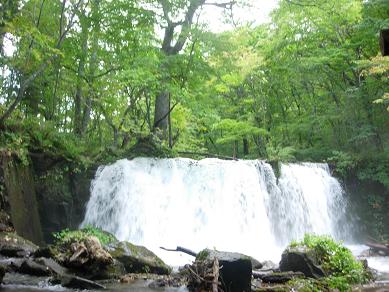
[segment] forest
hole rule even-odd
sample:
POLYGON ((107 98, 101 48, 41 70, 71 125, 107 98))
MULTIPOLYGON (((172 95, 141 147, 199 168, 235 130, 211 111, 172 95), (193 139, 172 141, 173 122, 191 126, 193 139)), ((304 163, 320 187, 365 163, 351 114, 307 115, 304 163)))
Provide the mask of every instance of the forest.
MULTIPOLYGON (((106 148, 124 149, 135 143, 136 139, 153 133, 168 147, 176 151, 205 152, 229 156, 289 160, 334 160, 346 168, 361 160, 380 159, 381 168, 388 159, 388 59, 379 55, 379 31, 389 26, 389 6, 386 0, 356 1, 280 1, 279 7, 272 12, 270 23, 256 26, 244 25, 229 31, 214 33, 198 19, 203 9, 207 9, 206 1, 135 1, 127 0, 55 1, 34 0, 30 1, 2 1, 0 45, 1 59, 1 114, 2 142, 20 147, 31 142, 13 133, 16 128, 33 132, 44 146, 51 147, 48 136, 53 135, 64 142, 69 151, 86 156, 106 148)), ((234 9, 232 3, 218 3, 220 9, 234 9)))
MULTIPOLYGON (((193 157, 218 156, 236 158, 265 159, 269 161, 310 161, 331 163, 339 176, 357 175, 359 179, 368 179, 389 188, 389 59, 380 53, 380 33, 389 27, 389 0, 281 0, 271 15, 271 21, 263 24, 233 23, 234 6, 251 4, 234 1, 175 0, 114 0, 2 0, 0 24, 0 136, 2 151, 16 156, 27 165, 31 154, 42 153, 59 156, 82 166, 124 155, 140 140, 154 141, 169 156, 189 155, 193 157), (210 25, 201 21, 201 16, 211 5, 224 11, 226 20, 234 24, 232 30, 213 32, 210 25)), ((382 195, 369 197, 369 202, 381 216, 388 198, 382 195)))

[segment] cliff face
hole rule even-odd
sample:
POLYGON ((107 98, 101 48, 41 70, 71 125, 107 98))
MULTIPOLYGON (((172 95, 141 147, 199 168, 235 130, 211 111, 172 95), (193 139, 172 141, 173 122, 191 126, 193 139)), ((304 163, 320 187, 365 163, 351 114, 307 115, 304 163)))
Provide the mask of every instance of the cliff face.
POLYGON ((65 228, 76 229, 82 221, 84 217, 86 204, 88 202, 90 194, 90 185, 96 171, 95 167, 81 170, 76 166, 62 157, 52 157, 41 154, 31 156, 31 163, 34 169, 35 175, 35 186, 37 193, 38 206, 42 224, 42 229, 45 241, 49 243, 53 241, 52 233, 57 232, 65 228))
POLYGON ((356 173, 350 172, 343 180, 343 184, 351 205, 351 214, 357 225, 355 227, 359 230, 362 241, 368 236, 380 240, 389 239, 389 191, 382 183, 368 179, 360 179, 356 173))
POLYGON ((66 167, 56 167, 45 172, 37 174, 36 179, 36 186, 40 217, 41 217, 43 234, 46 242, 51 242, 53 238, 51 237, 52 232, 56 232, 65 228, 76 229, 82 221, 84 217, 86 204, 89 200, 90 192, 89 190, 91 181, 94 176, 95 170, 89 170, 78 173, 74 173, 66 167))
POLYGON ((19 235, 37 244, 41 244, 44 242, 43 237, 36 193, 35 188, 35 184, 33 171, 30 166, 25 166, 16 159, 11 156, 3 153, 0 160, 0 180, 1 190, 0 194, 1 200, 1 209, 3 214, 9 214, 13 226, 19 235))
POLYGON ((85 211, 85 206, 89 198, 89 190, 90 184, 96 169, 91 169, 76 173, 68 163, 53 163, 49 158, 42 156, 38 158, 33 157, 29 165, 24 165, 15 157, 4 152, 0 157, 0 229, 5 230, 14 228, 18 234, 39 245, 52 241, 52 232, 56 232, 66 228, 77 228, 83 219, 85 211))

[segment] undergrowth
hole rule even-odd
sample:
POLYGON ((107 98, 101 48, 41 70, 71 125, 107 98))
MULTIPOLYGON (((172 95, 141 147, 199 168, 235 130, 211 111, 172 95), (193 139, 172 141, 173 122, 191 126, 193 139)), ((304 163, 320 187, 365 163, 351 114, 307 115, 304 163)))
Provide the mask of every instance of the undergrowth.
POLYGON ((55 243, 58 245, 65 245, 77 241, 81 241, 86 238, 90 236, 94 236, 99 239, 100 243, 104 245, 117 241, 117 239, 111 234, 99 228, 89 225, 88 225, 83 228, 78 230, 73 230, 65 229, 59 232, 53 233, 53 237, 55 238, 55 243))
POLYGON ((321 236, 306 234, 301 242, 292 242, 290 245, 291 248, 298 247, 304 247, 313 250, 317 262, 329 276, 324 279, 323 283, 334 289, 338 289, 340 291, 346 291, 350 290, 350 285, 355 284, 360 284, 368 282, 370 277, 368 272, 365 269, 362 263, 353 256, 350 250, 345 247, 340 243, 335 241, 328 236, 321 236))

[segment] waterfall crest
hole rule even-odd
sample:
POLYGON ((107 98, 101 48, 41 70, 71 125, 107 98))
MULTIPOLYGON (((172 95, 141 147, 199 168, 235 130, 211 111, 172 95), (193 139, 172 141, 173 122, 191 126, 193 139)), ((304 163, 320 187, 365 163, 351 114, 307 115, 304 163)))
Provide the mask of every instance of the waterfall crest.
POLYGON ((241 252, 253 256, 260 260, 278 260, 282 249, 292 240, 299 239, 307 232, 331 235, 339 239, 348 229, 344 219, 346 204, 341 186, 337 180, 331 176, 327 165, 310 163, 296 164, 282 164, 278 181, 271 166, 263 161, 254 160, 226 161, 215 159, 206 159, 198 161, 183 158, 169 159, 138 158, 131 161, 124 159, 98 169, 96 176, 91 186, 91 197, 88 203, 85 218, 82 225, 91 224, 113 233, 117 238, 146 246, 156 253, 169 264, 176 265, 183 264, 187 258, 162 251, 159 246, 173 247, 180 245, 198 251, 206 247, 221 250, 241 252))

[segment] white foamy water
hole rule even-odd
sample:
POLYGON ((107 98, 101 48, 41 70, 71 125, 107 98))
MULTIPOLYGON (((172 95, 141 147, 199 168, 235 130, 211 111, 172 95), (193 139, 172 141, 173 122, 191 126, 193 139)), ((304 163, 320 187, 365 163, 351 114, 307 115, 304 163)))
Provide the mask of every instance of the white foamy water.
POLYGON ((349 228, 344 219, 346 206, 342 189, 338 181, 332 177, 326 164, 282 164, 278 181, 270 165, 259 160, 226 161, 215 159, 206 159, 199 161, 181 158, 167 159, 138 158, 133 160, 120 160, 109 166, 100 167, 91 186, 91 197, 88 203, 85 218, 82 225, 91 224, 113 233, 121 240, 125 240, 148 247, 170 265, 181 265, 194 258, 171 252, 162 251, 159 246, 174 248, 178 245, 197 251, 207 247, 220 250, 241 252, 261 260, 269 260, 278 261, 282 250, 291 240, 302 238, 305 233, 327 234, 339 239, 348 239, 349 228))

